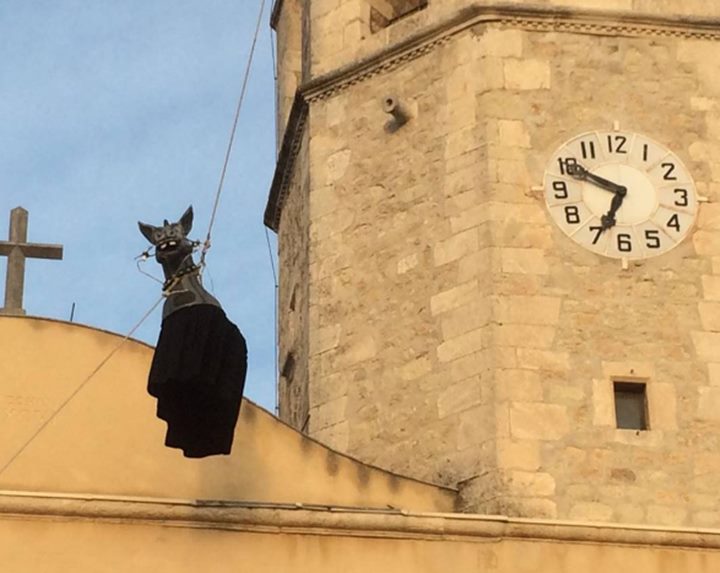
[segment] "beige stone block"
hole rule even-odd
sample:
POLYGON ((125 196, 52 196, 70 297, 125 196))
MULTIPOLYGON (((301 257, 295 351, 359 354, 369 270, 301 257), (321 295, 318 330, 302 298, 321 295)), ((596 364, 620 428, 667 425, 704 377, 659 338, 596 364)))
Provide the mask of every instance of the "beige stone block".
POLYGON ((620 503, 615 506, 615 512, 616 520, 623 523, 634 524, 642 524, 645 520, 645 509, 642 505, 627 503, 620 503))
POLYGON ((315 431, 310 432, 313 438, 337 451, 344 452, 348 451, 350 431, 350 426, 348 421, 344 421, 332 426, 325 427, 315 431))
POLYGON ((720 331, 720 302, 698 302, 698 309, 703 329, 707 331, 718 332, 720 331))
POLYGON ((495 373, 498 400, 506 400, 523 402, 542 401, 543 397, 542 385, 539 373, 537 371, 514 369, 498 369, 495 373))
POLYGON ((616 420, 614 402, 613 385, 611 380, 599 380, 595 379, 593 382, 593 423, 595 426, 616 427, 616 420))
POLYGON ((404 274, 417 267, 419 263, 419 256, 416 252, 400 259, 397 264, 397 274, 404 274))
POLYGON ((519 367, 524 368, 549 371, 554 372, 567 372, 570 368, 570 363, 569 354, 565 352, 546 350, 527 348, 517 348, 517 363, 519 367))
POLYGON ((537 519, 557 519, 558 515, 557 509, 557 505, 554 501, 547 499, 515 498, 515 499, 510 498, 507 503, 510 507, 515 508, 512 513, 519 516, 537 519))
POLYGON ((690 517, 691 524, 698 527, 709 528, 717 528, 720 523, 720 512, 714 511, 699 511, 692 514, 690 517))
POLYGON ((508 476, 508 489, 512 495, 531 497, 543 497, 552 496, 555 492, 555 479, 548 473, 539 472, 511 471, 508 476))
POLYGON ((701 256, 710 256, 720 254, 720 231, 714 230, 705 230, 697 229, 692 235, 692 240, 697 254, 701 256))
MULTIPOLYGON (((458 413, 475 407, 480 404, 481 398, 481 389, 477 378, 471 378, 449 386, 438 396, 437 405, 438 417, 442 419, 450 415, 458 413)), ((474 420, 479 427, 478 421, 474 420)))
POLYGON ((313 189, 309 197, 311 219, 322 217, 336 210, 340 205, 340 199, 335 188, 328 186, 313 189))
POLYGON ((698 389, 699 396, 698 399, 698 410, 697 415, 699 419, 706 420, 720 421, 720 387, 702 387, 698 389))
POLYGON ((545 60, 529 59, 518 60, 512 59, 507 59, 504 64, 505 87, 510 90, 530 90, 549 89, 551 84, 551 70, 549 62, 545 60))
POLYGON ((670 383, 660 383, 654 382, 647 385, 646 391, 647 393, 648 407, 650 418, 649 422, 651 430, 675 430, 678 428, 677 419, 677 405, 675 385, 670 383))
POLYGON ((703 291, 703 295, 706 300, 711 300, 720 301, 720 276, 707 275, 703 275, 701 281, 702 279, 703 291))
POLYGON ((350 164, 352 153, 351 149, 344 149, 334 153, 329 156, 325 165, 325 184, 328 185, 332 184, 342 178, 345 174, 350 164))
POLYGON ((527 440, 519 441, 515 440, 501 439, 497 441, 497 452, 498 464, 501 468, 512 469, 520 469, 530 471, 534 471, 540 468, 541 463, 539 442, 527 440))
POLYGON ((488 324, 490 316, 490 310, 489 306, 485 300, 479 299, 467 305, 453 310, 443 314, 441 320, 441 327, 442 335, 444 340, 450 340, 468 332, 482 327, 488 324))
POLYGON ((546 349, 552 346, 555 336, 556 327, 533 325, 509 324, 500 324, 495 327, 495 342, 502 346, 510 346, 532 348, 541 348, 546 349))
POLYGON ((710 362, 717 360, 720 355, 720 333, 711 332, 693 331, 691 335, 696 351, 698 357, 703 360, 710 362))
POLYGON ((347 395, 349 381, 352 377, 352 373, 342 372, 325 376, 317 375, 317 382, 313 385, 309 394, 310 406, 315 406, 341 398, 347 395))
MULTIPOLYGON (((479 277, 485 277, 490 270, 490 249, 482 249, 464 257, 459 261, 458 276, 458 281, 468 281, 476 279, 479 277)), ((482 294, 478 292, 478 297, 482 294)))
POLYGON ((432 316, 439 314, 470 303, 477 299, 480 294, 478 290, 478 280, 473 280, 437 294, 432 297, 430 303, 432 316))
POLYGON ((569 432, 569 423, 566 406, 538 403, 521 403, 517 402, 510 405, 510 430, 513 438, 538 440, 557 440, 562 438, 569 432))
POLYGON ((481 143, 476 130, 474 126, 449 133, 445 139, 445 149, 444 153, 445 159, 455 158, 478 148, 481 143))
POLYGON ((310 410, 310 427, 312 431, 319 430, 342 422, 346 419, 348 396, 344 396, 319 405, 313 406, 310 410))
POLYGON ((449 365, 449 377, 452 382, 458 382, 480 374, 488 370, 487 361, 482 352, 467 355, 451 362, 449 365))
POLYGON ((479 35, 476 40, 476 54, 482 56, 490 56, 502 58, 509 57, 519 58, 522 56, 523 38, 523 33, 519 30, 490 28, 489 26, 480 37, 479 35))
POLYGON ((497 173, 497 178, 498 182, 503 183, 519 185, 527 187, 531 184, 525 161, 521 160, 503 159, 496 159, 497 173))
POLYGON ((720 386, 720 363, 708 363, 708 378, 710 385, 715 386, 720 386))
POLYGON ((434 262, 436 266, 440 266, 452 262, 478 250, 479 245, 478 238, 478 232, 474 229, 464 231, 436 244, 434 250, 434 262))
POLYGON ((502 272, 509 273, 540 274, 548 274, 549 270, 544 257, 544 251, 539 249, 532 249, 504 248, 501 251, 501 264, 502 272))
POLYGON ((596 522, 606 522, 611 520, 613 512, 613 508, 611 506, 596 502, 583 502, 572 505, 569 517, 574 520, 596 522))
POLYGON ((626 377, 630 379, 648 379, 650 380, 655 378, 655 363, 648 361, 629 360, 627 361, 603 361, 602 364, 603 375, 609 380, 617 380, 626 377))
POLYGON ((690 102, 692 110, 701 111, 710 111, 716 109, 718 103, 716 99, 712 98, 704 97, 700 96, 690 97, 690 102))
POLYGON ((510 409, 509 405, 507 403, 503 404, 499 404, 496 408, 496 418, 495 422, 496 432, 496 438, 498 439, 511 437, 511 432, 510 409))
POLYGON ((487 222, 489 217, 488 207, 482 203, 481 205, 476 205, 463 211, 456 216, 450 218, 451 229, 455 234, 465 230, 477 227, 487 222))
POLYGON ((431 372, 432 370, 432 362, 428 356, 423 356, 405 364, 399 369, 399 373, 402 380, 409 381, 415 380, 431 372))
POLYGON ((618 443, 636 447, 651 448, 659 448, 664 446, 665 433, 661 430, 653 430, 652 427, 649 431, 645 431, 626 429, 617 429, 613 431, 612 440, 618 443))
POLYGON ((647 522, 659 525, 669 525, 676 526, 684 524, 688 513, 686 509, 682 507, 678 507, 658 505, 649 505, 647 508, 647 522))
POLYGON ((460 451, 478 447, 485 436, 483 436, 483 426, 479 423, 482 418, 482 413, 477 409, 473 409, 460 414, 457 426, 457 449, 460 451))
POLYGON ((310 355, 316 355, 338 347, 341 333, 341 324, 334 324, 328 326, 316 329, 311 331, 309 343, 309 351, 310 355))
POLYGON ((328 127, 339 125, 345 122, 347 118, 347 95, 342 93, 327 100, 325 109, 326 113, 326 123, 328 127))
POLYGON ((493 306, 493 312, 495 320, 501 323, 511 323, 534 325, 558 325, 562 299, 558 297, 538 296, 506 296, 498 297, 493 306))
POLYGON ((527 130, 524 122, 517 120, 501 120, 498 121, 499 139, 501 145, 523 148, 527 149, 531 147, 530 142, 530 136, 527 130))
POLYGON ((493 201, 487 204, 490 218, 499 221, 513 221, 523 223, 528 223, 539 224, 547 222, 547 216, 545 210, 537 203, 530 203, 526 204, 520 203, 513 203, 493 201))
POLYGON ((485 332, 485 328, 479 328, 444 342, 438 346, 437 351, 438 359, 442 362, 449 362, 456 359, 481 350, 484 346, 485 332))

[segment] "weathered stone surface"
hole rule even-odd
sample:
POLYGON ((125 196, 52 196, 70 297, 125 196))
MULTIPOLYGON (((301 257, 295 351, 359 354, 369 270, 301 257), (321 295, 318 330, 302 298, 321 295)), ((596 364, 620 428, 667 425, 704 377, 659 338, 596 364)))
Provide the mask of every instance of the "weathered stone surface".
POLYGON ((510 430, 513 438, 543 440, 559 440, 566 436, 569 430, 569 421, 566 408, 559 405, 536 403, 513 403, 510 408, 510 430))
MULTIPOLYGON (((720 120, 720 82, 715 65, 717 41, 656 32, 650 24, 625 35, 611 26, 548 30, 513 21, 454 28, 444 40, 394 62, 387 61, 311 99, 307 136, 296 164, 280 224, 280 355, 298 353, 297 380, 280 382, 281 414, 301 428, 311 404, 318 419, 309 422, 309 433, 361 458, 422 479, 438 479, 451 486, 482 472, 482 486, 464 491, 465 507, 533 517, 719 527, 720 506, 712 499, 720 484, 713 453, 720 424, 720 254, 720 120), (565 141, 583 131, 611 131, 616 120, 621 129, 636 130, 671 148, 682 160, 708 202, 701 204, 696 228, 679 246, 662 256, 630 261, 626 267, 575 245, 550 218, 540 186, 553 153, 565 141), (613 381, 646 382, 650 431, 616 429, 613 381), (399 130, 389 133, 380 101, 391 93, 409 108, 410 120, 399 130), (597 77, 603 77, 603 98, 598 98, 597 77)), ((332 2, 312 8, 312 56, 306 64, 306 81, 396 45, 397 41, 456 15, 463 2, 431 2, 417 16, 377 34, 363 34, 359 2, 332 2)), ((553 6, 719 17, 720 9, 711 3, 634 0, 553 0, 553 6)), ((281 78, 282 115, 297 78, 281 78)))

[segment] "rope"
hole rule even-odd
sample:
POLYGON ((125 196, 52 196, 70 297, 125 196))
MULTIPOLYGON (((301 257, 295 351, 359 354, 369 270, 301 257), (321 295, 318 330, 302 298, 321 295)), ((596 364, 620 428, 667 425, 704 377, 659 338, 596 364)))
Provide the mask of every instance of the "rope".
POLYGON ((12 457, 3 466, 0 470, 0 477, 11 465, 66 406, 89 382, 127 341, 152 313, 163 300, 172 287, 180 280, 180 277, 174 277, 170 285, 163 292, 163 294, 121 340, 67 398, 61 404, 49 418, 44 421, 41 425, 12 457))
POLYGON ((205 258, 208 250, 211 244, 211 233, 215 220, 223 187, 229 161, 232 150, 240 114, 246 91, 253 59, 264 11, 266 0, 261 0, 260 8, 251 47, 248 58, 245 71, 240 95, 238 101, 223 165, 211 215, 206 238, 200 258, 199 264, 202 268, 205 264, 205 258))

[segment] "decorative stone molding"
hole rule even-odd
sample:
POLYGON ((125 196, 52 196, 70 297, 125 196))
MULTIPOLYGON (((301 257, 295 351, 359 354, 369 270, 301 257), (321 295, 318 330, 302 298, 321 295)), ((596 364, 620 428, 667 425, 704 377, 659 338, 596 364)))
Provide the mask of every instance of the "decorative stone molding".
POLYGON ((0 491, 0 519, 110 521, 130 524, 157 524, 167 527, 218 529, 229 531, 287 531, 296 534, 383 538, 476 541, 483 544, 489 540, 543 540, 557 542, 668 547, 694 549, 720 549, 720 530, 622 525, 599 523, 510 518, 502 515, 492 515, 412 512, 400 509, 375 510, 359 508, 295 504, 281 504, 201 500, 184 500, 60 494, 0 491))
POLYGON ((424 29, 400 42, 309 81, 299 89, 289 118, 269 196, 264 219, 266 226, 277 232, 281 214, 294 169, 296 156, 299 151, 308 112, 308 105, 331 97, 355 85, 378 75, 390 72, 406 63, 422 57, 448 42, 456 35, 476 25, 492 25, 535 32, 554 32, 631 37, 667 37, 714 41, 720 40, 720 19, 706 19, 678 16, 672 17, 649 14, 550 7, 514 5, 474 6, 459 10, 455 15, 436 25, 424 29))

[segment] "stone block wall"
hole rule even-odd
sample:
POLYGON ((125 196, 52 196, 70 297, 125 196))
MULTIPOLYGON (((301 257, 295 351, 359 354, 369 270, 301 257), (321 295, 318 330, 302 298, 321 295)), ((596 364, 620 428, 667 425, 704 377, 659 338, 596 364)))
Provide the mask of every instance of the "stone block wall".
MULTIPOLYGON (((361 459, 414 477, 462 487, 462 510, 536 517, 711 527, 719 526, 720 416, 720 223, 719 117, 720 87, 713 65, 720 53, 720 39, 692 23, 679 32, 667 26, 623 27, 621 19, 591 22, 565 14, 568 25, 515 16, 458 27, 402 57, 389 56, 373 70, 315 91, 310 97, 307 197, 289 196, 281 224, 281 251, 287 275, 306 282, 307 392, 285 398, 292 409, 305 400, 310 435, 361 459), (709 202, 701 205, 697 228, 672 252, 622 268, 618 261, 591 254, 566 238, 548 216, 540 186, 546 161, 562 142, 583 131, 612 128, 614 122, 664 143, 683 159, 709 202), (612 383, 619 378, 647 383, 649 432, 616 429, 612 383), (381 103, 388 94, 398 98, 412 117, 405 126, 391 134, 381 103), (307 235, 295 235, 293 216, 306 208, 307 235), (306 261, 282 252, 301 238, 306 261)), ((680 6, 618 0, 605 8, 680 6)), ((427 9, 402 22, 413 27, 441 4, 432 2, 427 9)), ((312 59, 331 69, 340 62, 320 51, 312 59)), ((543 3, 591 7, 592 2, 543 3)), ((399 28, 382 33, 388 42, 399 28)))

